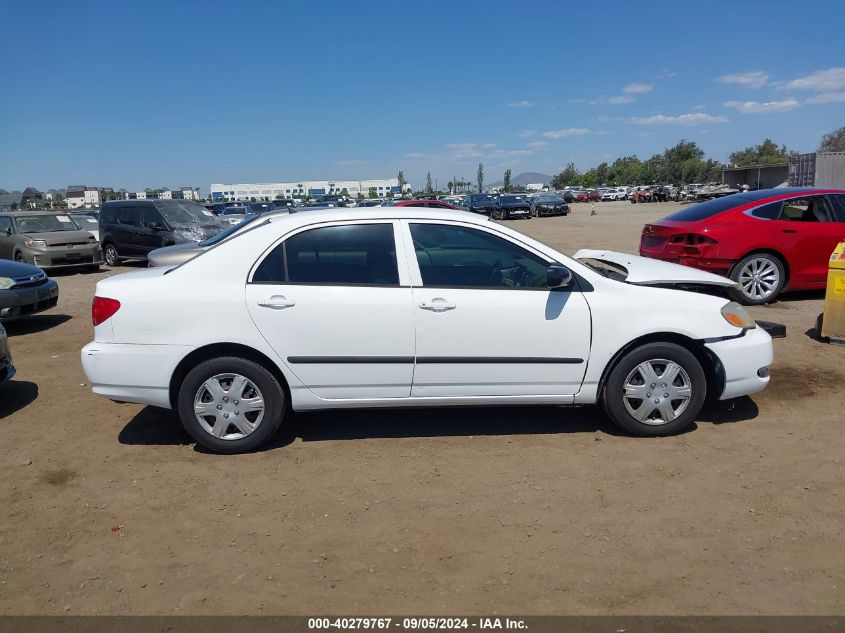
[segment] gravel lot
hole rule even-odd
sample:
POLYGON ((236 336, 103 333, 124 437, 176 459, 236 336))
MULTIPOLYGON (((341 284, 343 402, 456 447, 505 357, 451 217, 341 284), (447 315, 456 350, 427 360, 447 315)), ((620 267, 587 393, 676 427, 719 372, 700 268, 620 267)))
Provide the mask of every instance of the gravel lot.
MULTIPOLYGON (((79 349, 91 338, 90 303, 96 281, 112 273, 56 275, 61 287, 59 307, 44 315, 7 325, 18 377, 0 393, 0 487, 4 517, 0 524, 0 614, 343 614, 845 614, 845 563, 843 499, 845 349, 814 341, 811 328, 822 309, 821 293, 790 295, 772 306, 752 309, 753 316, 787 324, 789 337, 777 341, 772 383, 767 392, 707 409, 694 430, 677 437, 650 440, 621 436, 597 408, 502 408, 314 413, 291 416, 286 431, 267 451, 241 456, 217 456, 196 450, 170 411, 112 403, 91 394, 79 364, 79 349)), ((571 216, 508 223, 569 253, 586 246, 635 252, 643 223, 664 216, 673 204, 634 205, 622 202, 576 205, 571 216)))

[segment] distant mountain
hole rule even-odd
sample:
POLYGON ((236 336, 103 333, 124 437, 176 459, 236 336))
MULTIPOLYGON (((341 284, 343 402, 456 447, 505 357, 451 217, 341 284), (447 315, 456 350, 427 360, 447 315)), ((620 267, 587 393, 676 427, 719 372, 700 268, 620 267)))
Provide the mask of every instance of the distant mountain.
MULTIPOLYGON (((511 178, 511 184, 515 186, 526 186, 529 184, 543 183, 544 184, 550 184, 554 176, 552 176, 536 172, 524 172, 511 178)), ((504 184, 501 180, 488 185, 492 187, 499 187, 504 184)))

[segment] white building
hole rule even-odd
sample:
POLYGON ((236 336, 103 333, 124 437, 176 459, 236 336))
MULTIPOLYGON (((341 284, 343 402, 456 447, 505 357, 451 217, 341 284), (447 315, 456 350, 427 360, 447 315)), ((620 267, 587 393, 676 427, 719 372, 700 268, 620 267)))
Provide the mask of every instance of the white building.
MULTIPOLYGON (((284 198, 344 194, 356 199, 360 195, 366 198, 373 197, 391 197, 401 194, 398 179, 360 180, 329 180, 271 183, 210 184, 210 195, 213 202, 241 200, 271 201, 279 197, 284 198)), ((406 184, 406 191, 411 189, 406 184)))
POLYGON ((99 207, 101 198, 99 189, 92 187, 87 187, 84 191, 84 204, 85 208, 92 208, 99 207))
POLYGON ((183 185, 178 193, 180 198, 188 200, 192 200, 199 201, 201 198, 200 193, 198 187, 184 187, 183 185))

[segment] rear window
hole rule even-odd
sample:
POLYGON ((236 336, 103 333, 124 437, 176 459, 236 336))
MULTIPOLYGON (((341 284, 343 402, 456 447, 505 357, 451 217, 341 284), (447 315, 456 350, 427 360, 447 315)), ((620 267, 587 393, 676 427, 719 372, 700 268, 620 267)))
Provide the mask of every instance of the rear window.
POLYGON ((736 195, 730 195, 724 197, 711 200, 691 206, 664 218, 665 221, 694 222, 710 218, 718 214, 733 208, 748 201, 736 195))

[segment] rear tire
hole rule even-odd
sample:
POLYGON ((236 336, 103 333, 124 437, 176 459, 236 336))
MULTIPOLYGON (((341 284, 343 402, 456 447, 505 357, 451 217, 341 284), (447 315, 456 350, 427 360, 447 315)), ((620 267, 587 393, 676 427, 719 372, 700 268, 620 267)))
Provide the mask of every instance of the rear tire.
POLYGON ((200 445, 216 453, 232 454, 252 451, 264 445, 276 434, 282 423, 286 409, 285 394, 279 382, 273 374, 261 365, 250 360, 234 356, 215 358, 202 362, 187 374, 180 387, 178 397, 178 413, 184 428, 200 445))
POLYGON ((616 425, 634 435, 652 437, 673 435, 689 427, 698 415, 706 399, 707 393, 707 381, 700 363, 690 351, 674 343, 652 343, 636 348, 621 358, 610 372, 602 394, 602 403, 607 414, 616 425))
POLYGON ((778 257, 770 253, 752 253, 741 260, 732 268, 729 277, 741 286, 737 288, 728 288, 728 295, 734 300, 744 305, 761 305, 774 301, 782 291, 785 285, 786 277, 784 266, 778 257))

